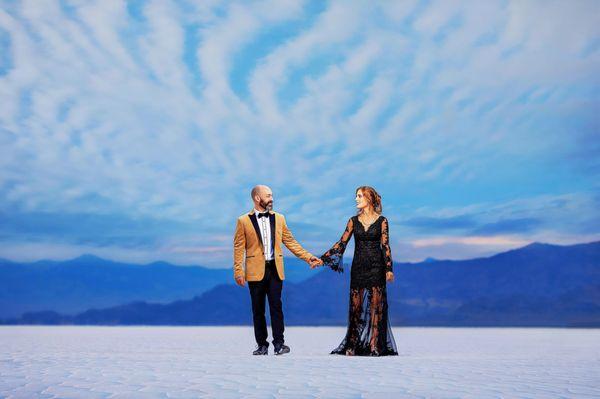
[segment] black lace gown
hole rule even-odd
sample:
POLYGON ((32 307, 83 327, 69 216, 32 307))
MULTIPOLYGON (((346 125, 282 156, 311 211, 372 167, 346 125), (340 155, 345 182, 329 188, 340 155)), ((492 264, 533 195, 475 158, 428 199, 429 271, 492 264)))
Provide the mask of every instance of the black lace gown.
POLYGON ((340 240, 321 257, 325 265, 338 272, 343 272, 343 254, 350 239, 354 233, 355 249, 351 269, 348 326, 346 335, 340 344, 331 354, 374 356, 397 355, 397 349, 388 317, 388 308, 386 286, 386 272, 392 271, 392 265, 391 252, 389 244, 389 228, 387 219, 381 214, 378 219, 365 229, 363 224, 358 220, 358 216, 354 216, 349 219, 345 230, 340 240))

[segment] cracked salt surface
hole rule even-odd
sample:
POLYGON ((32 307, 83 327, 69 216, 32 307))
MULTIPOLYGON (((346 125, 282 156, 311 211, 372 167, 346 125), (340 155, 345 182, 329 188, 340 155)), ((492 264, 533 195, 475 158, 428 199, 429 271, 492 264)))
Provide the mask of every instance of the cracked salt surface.
POLYGON ((0 398, 196 398, 200 397, 231 398, 582 398, 600 398, 600 329, 454 328, 393 328, 400 356, 376 358, 329 355, 329 351, 339 344, 346 330, 341 327, 286 327, 286 342, 293 352, 283 356, 274 356, 270 345, 270 356, 251 356, 254 345, 252 327, 169 327, 3 326, 0 330, 0 398))

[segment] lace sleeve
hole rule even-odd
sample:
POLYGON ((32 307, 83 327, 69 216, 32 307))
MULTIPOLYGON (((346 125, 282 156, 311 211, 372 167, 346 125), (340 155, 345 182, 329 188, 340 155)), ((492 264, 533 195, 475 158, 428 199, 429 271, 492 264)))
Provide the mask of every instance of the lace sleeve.
POLYGON ((339 272, 343 272, 343 254, 346 248, 347 244, 351 237, 353 233, 353 222, 352 218, 350 218, 342 235, 339 241, 337 242, 326 252, 319 258, 324 262, 323 266, 329 267, 333 270, 339 272))
POLYGON ((382 221, 382 225, 381 244, 386 272, 393 272, 393 264, 391 255, 391 251, 389 243, 389 228, 387 219, 384 217, 382 221))

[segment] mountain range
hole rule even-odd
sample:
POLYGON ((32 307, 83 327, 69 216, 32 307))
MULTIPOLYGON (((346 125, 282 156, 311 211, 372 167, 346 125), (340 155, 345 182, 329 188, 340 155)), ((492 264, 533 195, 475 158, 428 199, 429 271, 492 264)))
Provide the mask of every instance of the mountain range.
MULTIPOLYGON (((466 260, 444 260, 428 259, 422 263, 394 263, 396 282, 388 284, 387 291, 391 324, 401 326, 503 326, 600 327, 600 241, 566 246, 536 243, 488 257, 466 260)), ((249 291, 229 283, 217 285, 189 299, 181 299, 167 303, 158 303, 149 299, 133 301, 116 306, 90 309, 71 315, 58 312, 49 307, 45 311, 27 312, 21 316, 4 319, 3 324, 75 324, 98 325, 252 325, 249 291)), ((286 325, 345 325, 347 321, 349 284, 349 272, 339 274, 329 270, 321 270, 307 278, 284 282, 283 299, 286 325)))
MULTIPOLYGON (((17 317, 26 312, 45 310, 50 309, 59 313, 74 314, 92 308, 103 308, 141 300, 162 303, 166 303, 199 295, 219 284, 233 282, 233 269, 214 269, 198 266, 178 266, 165 262, 156 262, 143 265, 117 262, 86 254, 71 260, 63 261, 44 260, 32 263, 18 263, 0 259, 0 318, 17 317)), ((286 277, 290 281, 302 281, 313 273, 307 263, 296 258, 285 259, 286 277)))

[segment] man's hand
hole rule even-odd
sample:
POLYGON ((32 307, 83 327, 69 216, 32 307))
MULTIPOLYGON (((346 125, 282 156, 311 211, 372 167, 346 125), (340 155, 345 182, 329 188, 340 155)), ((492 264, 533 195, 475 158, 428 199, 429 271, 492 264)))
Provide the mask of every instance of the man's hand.
POLYGON ((240 286, 243 287, 245 286, 245 280, 244 276, 239 276, 235 278, 236 283, 240 286))
POLYGON ((314 256, 312 256, 309 260, 310 268, 313 269, 319 266, 323 265, 323 261, 321 259, 314 256))
POLYGON ((394 280, 394 276, 393 272, 387 272, 386 275, 386 281, 391 282, 395 281, 394 280))

